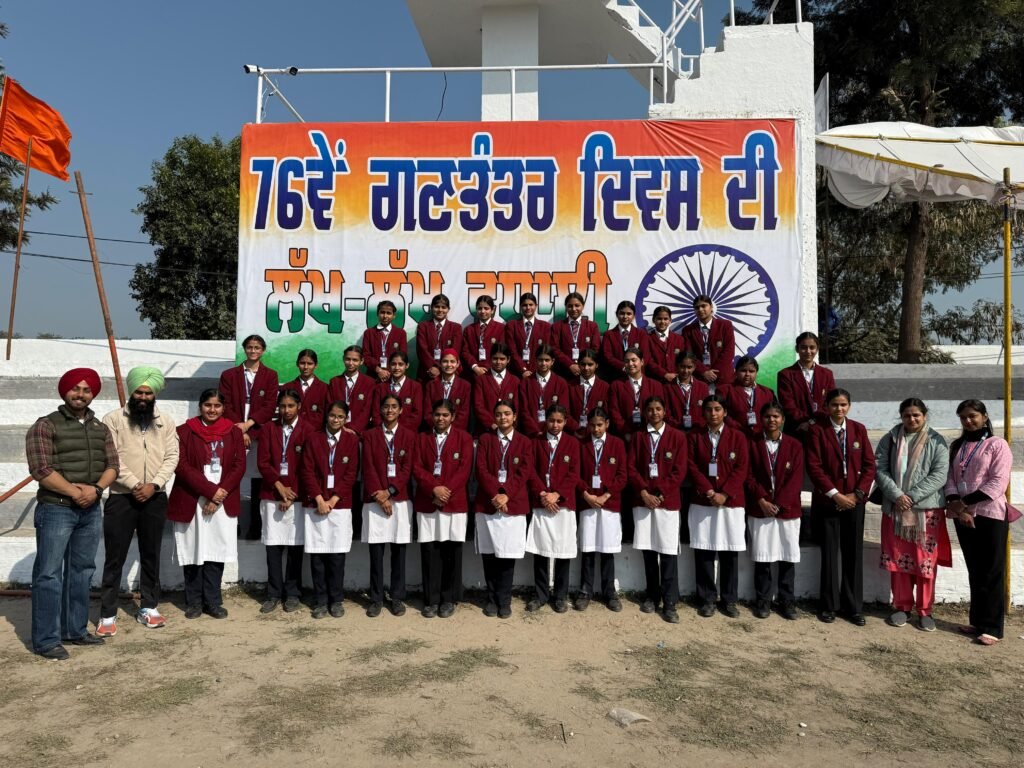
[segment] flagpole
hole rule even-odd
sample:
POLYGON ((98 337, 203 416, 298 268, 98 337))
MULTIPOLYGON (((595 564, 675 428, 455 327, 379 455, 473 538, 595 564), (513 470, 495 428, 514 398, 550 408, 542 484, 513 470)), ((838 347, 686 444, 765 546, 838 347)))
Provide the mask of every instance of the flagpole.
POLYGON ((111 321, 92 228, 86 200, 86 194, 80 171, 75 171, 75 178, 91 257, 110 351, 117 390, 121 406, 125 406, 126 398, 111 321))
MULTIPOLYGON (((1003 219, 1004 256, 1003 260, 1004 274, 1004 323, 1003 334, 1004 356, 1004 436, 1008 444, 1012 445, 1012 303, 1011 278, 1012 256, 1012 230, 1011 203, 1013 192, 1011 185, 1011 171, 1008 167, 1003 169, 1004 196, 1003 219)), ((1005 608, 1008 613, 1012 610, 1011 577, 1011 535, 1008 530, 1006 546, 1005 589, 1005 608)), ((1011 502, 1011 484, 1008 484, 1006 491, 1007 503, 1011 502)))
POLYGON ((12 290, 6 346, 6 360, 10 360, 11 356, 17 289, 20 267, 20 258, 24 227, 24 222, 27 203, 28 186, 33 139, 30 135, 28 140, 26 158, 24 166, 23 189, 16 246, 15 263, 12 284, 12 290))

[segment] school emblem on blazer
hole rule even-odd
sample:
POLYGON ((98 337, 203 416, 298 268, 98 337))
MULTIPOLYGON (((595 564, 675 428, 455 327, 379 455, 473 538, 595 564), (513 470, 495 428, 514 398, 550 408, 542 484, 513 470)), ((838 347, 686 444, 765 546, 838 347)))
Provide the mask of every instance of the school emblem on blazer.
POLYGON ((792 463, 787 461, 785 465, 785 469, 791 469, 792 463))
POLYGON ((666 459, 672 460, 672 452, 670 451, 666 451, 665 455, 666 459))
POLYGON ((701 406, 703 405, 703 400, 698 400, 697 406, 701 406))
POLYGON ((735 460, 736 458, 736 453, 734 452, 730 452, 729 455, 729 459, 731 460, 735 460))
POLYGON ((311 406, 310 410, 314 412, 318 411, 318 406, 319 405, 315 404, 311 406))
POLYGON ((300 444, 295 446, 295 450, 296 454, 301 454, 303 449, 303 446, 304 445, 300 444))
POLYGON ((400 449, 398 454, 400 457, 406 455, 406 453, 405 449, 400 449))
POLYGON ((856 449, 860 449, 860 444, 858 441, 854 441, 852 445, 853 448, 856 449))
POLYGON ((457 460, 460 458, 460 454, 459 452, 455 452, 453 455, 453 457, 456 461, 457 460))
POLYGON ((551 402, 553 403, 557 403, 558 401, 558 395, 554 395, 553 397, 552 395, 551 402))
POLYGON ((613 465, 617 463, 615 457, 609 457, 609 464, 613 465))
POLYGON ((600 400, 598 401, 597 402, 597 407, 604 407, 604 402, 600 400))
POLYGON ((570 456, 566 455, 564 455, 563 458, 563 462, 565 463, 569 463, 571 459, 570 460, 570 456))
POLYGON ((590 336, 586 336, 584 340, 585 340, 586 343, 588 343, 591 341, 591 337, 590 336))
POLYGON ((342 457, 342 463, 345 464, 349 463, 349 456, 346 455, 342 457))
POLYGON ((393 345, 393 349, 397 350, 399 348, 399 344, 398 342, 394 342, 393 345))
POLYGON ((518 464, 519 462, 519 457, 513 457, 513 464, 518 464))
POLYGON ((496 343, 496 338, 491 336, 490 341, 492 345, 496 343))
POLYGON ((720 340, 716 342, 716 347, 720 348, 723 346, 723 342, 720 340))
POLYGON ((455 405, 457 406, 461 404, 461 398, 456 398, 454 401, 455 405))
POLYGON ((363 401, 365 397, 364 393, 359 393, 357 397, 358 400, 363 401))
POLYGON ((258 394, 260 395, 258 396, 264 396, 265 394, 265 390, 261 389, 258 394))
POLYGON ((404 400, 404 404, 406 405, 410 405, 412 401, 411 398, 412 397, 406 397, 404 400))

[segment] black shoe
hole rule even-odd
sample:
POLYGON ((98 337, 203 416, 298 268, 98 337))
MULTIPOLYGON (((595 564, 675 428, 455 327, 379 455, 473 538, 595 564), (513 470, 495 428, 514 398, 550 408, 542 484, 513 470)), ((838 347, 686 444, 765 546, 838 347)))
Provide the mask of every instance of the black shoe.
POLYGON ((498 609, 498 617, 501 619, 506 619, 511 617, 512 613, 510 606, 503 606, 498 609))
POLYGON ((390 611, 395 617, 402 616, 406 613, 406 607, 401 599, 393 599, 390 604, 390 611))
POLYGON ((438 611, 437 615, 441 618, 449 618, 454 614, 455 610, 455 605, 451 603, 442 603, 438 611))
POLYGON ((431 619, 437 617, 437 606, 433 605, 425 605, 421 611, 421 615, 425 618, 431 619))
POLYGON ((613 596, 607 599, 607 605, 608 609, 614 612, 622 612, 622 604, 620 599, 616 596, 613 596))
POLYGON ((312 619, 321 619, 327 617, 328 610, 326 605, 318 605, 313 607, 311 613, 312 619))
POLYGON ((187 619, 196 619, 200 617, 202 613, 202 608, 198 605, 190 605, 185 608, 184 617, 187 619))
POLYGON ((273 612, 277 608, 280 603, 280 600, 276 598, 267 598, 262 604, 260 608, 260 614, 267 614, 273 612))
POLYGON ((545 604, 538 599, 534 598, 529 601, 526 606, 526 610, 531 613, 539 611, 545 604))
POLYGON ((369 605, 366 610, 366 616, 370 618, 376 618, 381 614, 382 610, 382 604, 374 602, 369 605))
POLYGON ((210 617, 217 619, 226 619, 228 616, 228 611, 222 606, 216 606, 214 607, 208 607, 204 610, 210 617))
POLYGON ((715 607, 713 603, 703 603, 698 609, 698 615, 703 618, 707 618, 712 617, 715 613, 715 607))
POLYGON ((553 610, 557 613, 562 614, 567 612, 569 607, 567 600, 563 599, 556 599, 553 606, 553 610))
POLYGON ((662 614, 664 620, 669 623, 678 624, 680 620, 678 612, 675 606, 666 606, 662 614))
POLYGON ((725 604, 723 608, 723 613, 728 617, 734 619, 739 617, 739 612, 736 603, 731 602, 725 604))
POLYGON ((791 603, 782 603, 779 607, 779 612, 782 617, 787 620, 793 621, 798 619, 799 613, 795 605, 791 603))
POLYGON ((483 614, 487 617, 492 618, 498 616, 498 609, 495 603, 489 601, 485 606, 483 610, 483 614))
POLYGON ((591 599, 589 595, 579 595, 576 599, 574 605, 575 610, 580 611, 585 611, 589 606, 591 599))
POLYGON ((821 622, 829 624, 834 623, 836 617, 835 612, 831 611, 822 611, 818 613, 818 617, 821 622))
POLYGON ((767 601, 758 601, 756 604, 753 612, 755 617, 761 619, 767 619, 770 615, 770 609, 767 601))
POLYGON ((301 607, 301 603, 299 597, 287 597, 284 603, 284 612, 293 612, 297 610, 301 607))
POLYGON ((42 658, 49 660, 66 660, 69 658, 69 654, 62 644, 57 645, 41 651, 37 651, 34 653, 42 658))
POLYGON ((645 599, 640 606, 640 612, 647 614, 653 613, 658 609, 654 601, 650 599, 645 599))
POLYGON ((345 609, 343 603, 340 601, 333 603, 329 606, 329 612, 331 616, 335 618, 339 618, 343 617, 345 613, 345 609))
POLYGON ((855 613, 849 615, 845 617, 849 623, 859 627, 862 627, 866 625, 866 619, 864 615, 860 613, 855 613))
POLYGON ((69 638, 64 640, 64 642, 69 642, 73 645, 78 646, 86 646, 101 645, 105 644, 104 638, 88 633, 78 638, 69 638))

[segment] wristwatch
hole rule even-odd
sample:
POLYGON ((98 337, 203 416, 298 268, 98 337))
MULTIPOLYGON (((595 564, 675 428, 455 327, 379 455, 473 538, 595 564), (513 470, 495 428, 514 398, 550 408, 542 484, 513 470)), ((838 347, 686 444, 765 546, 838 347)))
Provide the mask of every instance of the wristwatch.
POLYGON ((98 497, 102 497, 103 494, 105 490, 104 488, 97 484, 92 484, 95 489, 98 497))

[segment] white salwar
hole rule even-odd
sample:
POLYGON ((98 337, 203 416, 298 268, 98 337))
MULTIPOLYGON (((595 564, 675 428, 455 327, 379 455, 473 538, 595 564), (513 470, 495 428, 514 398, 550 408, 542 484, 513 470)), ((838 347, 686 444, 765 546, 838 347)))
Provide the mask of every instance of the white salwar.
MULTIPOLYGON (((187 523, 173 522, 173 531, 177 564, 182 566, 201 565, 208 561, 222 563, 237 562, 237 520, 228 516, 223 507, 219 507, 212 515, 205 515, 202 508, 209 500, 200 496, 193 520, 187 523)), ((212 472, 208 468, 204 473, 206 479, 213 483, 220 483, 221 471, 212 472)))
POLYGON ((680 514, 678 510, 638 506, 633 508, 634 524, 633 548, 641 551, 646 550, 674 556, 680 553, 680 514))
POLYGON ((527 532, 526 551, 536 555, 557 558, 575 558, 577 554, 577 525, 575 512, 564 507, 553 513, 544 508, 534 508, 527 532))
POLYGON ((579 517, 579 548, 581 552, 597 552, 605 554, 615 554, 621 552, 622 534, 621 513, 600 509, 589 508, 581 511, 579 517))
POLYGON ((418 542, 422 543, 451 541, 456 542, 465 542, 467 529, 468 513, 449 513, 436 510, 428 513, 417 512, 418 542))
POLYGON ((510 515, 499 512, 491 514, 476 513, 475 546, 477 554, 486 555, 494 555, 499 558, 520 559, 525 556, 527 535, 527 515, 510 515))
POLYGON ((294 502, 282 511, 275 500, 261 500, 260 505, 263 525, 262 530, 262 543, 266 546, 286 546, 301 545, 305 544, 304 528, 306 516, 298 502, 294 502))
POLYGON ((392 513, 390 517, 386 515, 381 506, 375 502, 364 503, 362 513, 362 524, 361 539, 363 543, 376 544, 406 544, 411 541, 412 533, 412 506, 410 501, 392 501, 392 513))
POLYGON ((714 507, 692 504, 689 509, 688 520, 691 549, 714 551, 742 551, 746 550, 745 531, 745 510, 740 507, 714 507))
POLYGON ((768 563, 781 561, 795 563, 800 562, 800 532, 801 522, 800 518, 784 520, 772 517, 762 518, 747 517, 747 523, 751 538, 751 558, 753 562, 768 563))
POLYGON ((334 508, 326 515, 320 515, 315 507, 302 507, 304 546, 304 552, 312 554, 325 554, 348 553, 351 549, 353 533, 351 509, 334 508))

